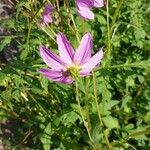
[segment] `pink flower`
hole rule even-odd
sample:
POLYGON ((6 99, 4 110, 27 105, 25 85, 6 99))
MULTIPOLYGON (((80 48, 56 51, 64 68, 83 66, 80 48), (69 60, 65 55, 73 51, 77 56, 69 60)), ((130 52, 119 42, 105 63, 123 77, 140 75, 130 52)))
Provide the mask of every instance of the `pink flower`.
POLYGON ((53 20, 51 15, 54 9, 54 7, 50 4, 46 4, 46 5, 42 14, 42 17, 40 21, 40 24, 43 26, 49 23, 52 23, 53 20))
POLYGON ((94 14, 90 9, 94 7, 103 7, 104 5, 104 1, 102 0, 76 0, 77 12, 78 10, 79 15, 85 19, 94 19, 94 14))
POLYGON ((91 71, 99 64, 103 56, 103 53, 102 48, 93 56, 91 58, 92 43, 92 39, 90 33, 86 33, 83 37, 79 46, 76 52, 74 50, 70 43, 67 39, 65 35, 63 33, 59 33, 57 36, 57 41, 59 52, 59 56, 55 54, 51 51, 46 48, 47 47, 41 46, 40 47, 40 54, 45 63, 47 64, 49 68, 47 69, 40 69, 39 72, 45 76, 47 78, 54 81, 66 84, 70 84, 76 79, 80 76, 81 77, 87 76, 90 75, 91 71))

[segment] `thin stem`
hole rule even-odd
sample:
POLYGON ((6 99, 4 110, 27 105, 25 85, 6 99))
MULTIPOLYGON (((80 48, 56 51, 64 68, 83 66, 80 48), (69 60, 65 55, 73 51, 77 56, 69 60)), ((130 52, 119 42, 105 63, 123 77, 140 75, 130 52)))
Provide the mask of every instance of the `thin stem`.
POLYGON ((25 49, 26 50, 28 46, 29 42, 30 35, 32 27, 32 21, 31 24, 29 19, 28 21, 28 31, 26 40, 25 49))
POLYGON ((126 64, 116 65, 108 67, 109 68, 118 68, 127 67, 131 67, 142 68, 149 67, 149 62, 148 64, 144 63, 146 64, 142 63, 144 64, 140 63, 132 63, 130 64, 126 64))
POLYGON ((129 67, 130 68, 134 67, 137 68, 142 68, 142 69, 146 68, 150 66, 150 62, 148 61, 142 61, 144 62, 134 63, 128 64, 124 63, 126 64, 115 65, 107 67, 100 67, 96 68, 95 72, 96 71, 99 71, 99 69, 110 69, 123 68, 129 67))
POLYGON ((107 0, 106 4, 107 18, 107 33, 108 43, 108 47, 110 44, 110 29, 109 16, 109 0, 107 0))
POLYGON ((107 144, 108 148, 111 149, 111 146, 108 138, 107 135, 106 131, 103 131, 104 125, 102 119, 101 113, 100 113, 98 101, 97 94, 96 80, 95 74, 94 71, 92 71, 93 79, 94 93, 94 95, 96 106, 97 111, 100 123, 101 128, 102 126, 102 131, 107 144))
POLYGON ((149 135, 150 133, 150 128, 149 128, 145 129, 146 130, 135 132, 128 135, 130 136, 126 136, 128 137, 125 139, 127 139, 138 136, 143 135, 149 135))
POLYGON ((92 125, 91 124, 89 112, 88 105, 88 93, 89 93, 88 89, 87 78, 85 78, 85 102, 86 112, 88 125, 90 132, 92 129, 92 125))
POLYGON ((107 66, 109 66, 111 58, 110 59, 111 55, 111 43, 110 32, 110 28, 109 15, 109 0, 107 0, 106 3, 107 19, 107 48, 106 55, 106 59, 108 63, 107 66))
POLYGON ((124 0, 120 0, 119 4, 118 4, 114 14, 113 17, 112 22, 110 26, 111 26, 110 31, 110 37, 112 37, 112 33, 114 28, 115 23, 119 15, 119 13, 124 2, 124 0))
POLYGON ((45 3, 45 1, 41 6, 35 13, 31 18, 27 19, 28 21, 28 31, 25 45, 25 50, 26 50, 29 44, 29 40, 31 31, 33 24, 34 18, 36 17, 40 10, 43 6, 45 3))
POLYGON ((80 42, 80 40, 78 30, 76 25, 74 19, 73 15, 71 13, 71 19, 73 23, 75 31, 76 37, 79 44, 80 42))
POLYGON ((117 7, 113 16, 112 22, 110 26, 109 18, 110 14, 109 16, 109 0, 107 0, 106 3, 107 18, 107 43, 106 52, 106 56, 107 66, 110 66, 111 60, 111 52, 112 48, 111 44, 111 40, 113 33, 113 29, 115 33, 114 26, 119 15, 119 13, 123 4, 124 0, 120 0, 120 1, 117 7))
POLYGON ((23 37, 23 35, 0 35, 0 39, 3 38, 16 38, 23 37))
POLYGON ((55 36, 57 36, 57 35, 50 25, 47 25, 47 29, 55 36))
POLYGON ((20 143, 16 145, 15 148, 21 147, 20 146, 24 143, 25 143, 27 139, 28 139, 32 132, 30 129, 29 132, 28 130, 25 136, 21 142, 18 142, 20 143))
POLYGON ((77 26, 76 25, 73 15, 71 13, 69 5, 68 0, 65 0, 67 8, 69 14, 74 27, 75 34, 77 39, 78 43, 80 43, 80 40, 77 26))
POLYGON ((148 73, 146 74, 148 75, 146 75, 144 80, 140 85, 136 91, 137 91, 137 92, 133 99, 132 100, 131 105, 130 106, 134 108, 136 108, 137 100, 137 99, 140 95, 142 92, 146 82, 147 82, 148 79, 150 79, 149 76, 150 78, 150 72, 148 73))
POLYGON ((0 104, 0 109, 2 109, 11 115, 11 116, 16 117, 16 118, 21 120, 25 122, 26 124, 27 122, 25 119, 21 118, 22 117, 15 112, 4 106, 0 104))
POLYGON ((33 21, 40 11, 43 6, 45 5, 46 1, 44 1, 40 7, 35 13, 32 17, 31 19, 31 23, 33 21))
POLYGON ((137 150, 134 146, 128 143, 125 143, 134 150, 137 150))
POLYGON ((60 11, 59 4, 59 0, 56 0, 56 4, 58 12, 60 11))
POLYGON ((84 125, 86 129, 90 140, 93 145, 94 142, 92 138, 89 130, 88 125, 84 118, 84 117, 80 103, 79 97, 79 93, 78 84, 76 80, 75 84, 76 88, 76 100, 79 107, 81 117, 83 121, 84 125))
POLYGON ((93 80, 94 92, 94 96, 97 110, 100 123, 100 126, 103 126, 102 118, 101 114, 99 110, 99 106, 98 102, 97 93, 96 80, 95 74, 93 70, 92 74, 93 76, 93 80))
MULTIPOLYGON (((150 133, 150 127, 149 127, 144 130, 139 131, 132 133, 128 135, 124 138, 123 139, 122 143, 120 144, 123 145, 128 142, 128 140, 141 135, 149 135, 150 133)), ((116 145, 118 142, 119 141, 116 141, 112 142, 112 145, 116 145)))
POLYGON ((34 99, 34 96, 28 92, 27 91, 28 94, 32 99, 38 106, 41 110, 42 110, 43 114, 47 114, 47 113, 43 107, 41 105, 36 99, 35 97, 34 99))
POLYGON ((41 28, 53 41, 56 42, 56 41, 53 37, 45 28, 41 26, 41 28))

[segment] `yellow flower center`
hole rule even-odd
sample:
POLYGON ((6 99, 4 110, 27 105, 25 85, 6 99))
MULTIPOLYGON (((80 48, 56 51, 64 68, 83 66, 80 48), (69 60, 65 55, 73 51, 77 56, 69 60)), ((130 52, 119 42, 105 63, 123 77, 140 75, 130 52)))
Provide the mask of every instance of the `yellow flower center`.
POLYGON ((81 69, 78 65, 74 64, 68 68, 66 72, 68 73, 66 74, 69 74, 72 78, 76 79, 79 78, 80 74, 79 73, 81 69))

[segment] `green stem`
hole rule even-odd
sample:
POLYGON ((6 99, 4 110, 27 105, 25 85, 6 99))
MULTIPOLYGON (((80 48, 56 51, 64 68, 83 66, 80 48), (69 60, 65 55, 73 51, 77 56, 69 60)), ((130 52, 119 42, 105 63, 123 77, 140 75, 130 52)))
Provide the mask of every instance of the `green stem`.
POLYGON ((31 31, 33 24, 34 19, 37 15, 45 3, 44 1, 41 6, 35 13, 32 17, 28 19, 28 31, 25 45, 25 50, 27 50, 29 44, 29 40, 31 31))
POLYGON ((93 78, 94 93, 95 102, 98 115, 100 123, 100 127, 102 127, 102 131, 107 144, 108 148, 111 150, 111 146, 107 135, 106 131, 103 130, 104 126, 104 123, 103 123, 101 114, 99 108, 98 100, 97 93, 96 80, 95 74, 93 70, 92 72, 93 78))
POLYGON ((33 94, 31 94, 28 92, 27 91, 28 94, 32 99, 38 106, 42 111, 44 114, 48 114, 47 113, 43 107, 42 107, 40 103, 38 103, 38 101, 34 98, 35 97, 31 95, 33 94))
POLYGON ((41 26, 41 28, 53 41, 56 42, 56 41, 53 37, 45 28, 41 26))
POLYGON ((110 64, 111 58, 111 42, 110 33, 110 29, 109 16, 109 0, 107 0, 106 3, 107 19, 107 41, 106 54, 107 66, 111 65, 110 64))
POLYGON ((96 79, 94 71, 92 71, 93 79, 94 95, 95 101, 95 102, 97 110, 100 123, 100 126, 103 126, 102 118, 101 114, 99 110, 99 107, 97 95, 97 90, 96 83, 96 79))
POLYGON ((23 35, 0 35, 0 39, 3 38, 16 38, 23 37, 23 35))
POLYGON ((150 128, 147 128, 146 130, 135 132, 128 135, 130 136, 127 136, 126 140, 127 139, 138 136, 147 134, 148 136, 150 133, 150 128))
POLYGON ((22 118, 15 112, 6 107, 2 105, 0 105, 0 109, 2 109, 8 113, 12 116, 18 118, 16 119, 24 120, 22 121, 26 122, 26 120, 22 118))
POLYGON ((150 66, 150 62, 148 61, 144 61, 146 62, 133 63, 129 64, 125 64, 115 65, 107 67, 100 67, 96 68, 95 72, 96 71, 99 71, 99 69, 110 69, 123 68, 129 67, 129 68, 133 67, 138 68, 142 68, 143 69, 150 66))
POLYGON ((131 105, 129 105, 133 108, 136 108, 137 100, 137 99, 141 94, 146 83, 149 78, 150 80, 150 71, 148 74, 147 72, 147 76, 146 74, 144 81, 140 84, 140 87, 139 85, 136 91, 137 91, 137 92, 133 99, 132 100, 131 105))
POLYGON ((73 15, 71 13, 71 19, 73 23, 75 31, 76 36, 78 43, 80 43, 79 32, 78 34, 78 29, 75 23, 73 15))
POLYGON ((24 144, 31 134, 32 132, 29 128, 29 132, 28 130, 25 136, 21 141, 22 142, 20 142, 15 146, 15 150, 16 149, 22 146, 22 144, 24 144))
POLYGON ((32 21, 31 24, 29 19, 28 21, 28 31, 26 40, 25 49, 26 50, 28 46, 29 42, 30 35, 32 27, 32 21))
POLYGON ((115 23, 118 17, 122 6, 124 2, 124 0, 120 0, 119 4, 118 4, 114 14, 113 17, 112 22, 110 26, 111 26, 110 31, 110 37, 112 37, 112 33, 114 28, 115 23))
POLYGON ((73 15, 71 13, 68 0, 65 0, 67 8, 69 14, 74 27, 75 34, 77 39, 78 43, 80 43, 80 40, 77 26, 76 25, 73 15))
POLYGON ((89 93, 88 89, 87 78, 85 78, 85 102, 86 112, 88 125, 90 132, 92 129, 92 125, 91 124, 89 112, 88 105, 88 91, 89 93))
POLYGON ((46 1, 44 1, 40 7, 35 13, 32 17, 31 20, 32 23, 34 19, 38 14, 43 6, 45 5, 46 1))
POLYGON ((76 88, 76 100, 79 107, 80 114, 83 121, 84 125, 86 129, 90 140, 93 145, 94 142, 92 138, 89 130, 88 125, 84 118, 84 117, 80 103, 79 97, 79 93, 78 84, 76 80, 75 84, 76 88))
POLYGON ((148 128, 142 131, 138 131, 138 132, 131 133, 122 139, 122 142, 116 141, 115 141, 110 144, 115 145, 119 144, 118 143, 122 145, 122 147, 125 143, 126 145, 128 141, 129 140, 137 136, 146 135, 150 135, 150 127, 148 127, 148 128))
POLYGON ((48 27, 48 28, 52 34, 56 37, 57 35, 55 31, 49 26, 48 27))
POLYGON ((107 43, 106 52, 106 56, 107 66, 109 66, 111 62, 111 49, 112 51, 111 43, 111 39, 113 34, 114 26, 119 15, 119 13, 124 2, 124 0, 120 0, 119 4, 118 4, 114 14, 113 17, 111 24, 110 26, 109 17, 109 0, 107 0, 106 3, 107 17, 107 43))
POLYGON ((59 4, 59 0, 56 0, 56 4, 58 12, 60 12, 59 4))
POLYGON ((113 69, 118 68, 130 67, 141 68, 149 67, 149 64, 143 64, 137 63, 139 64, 133 63, 129 64, 126 64, 116 65, 109 67, 108 68, 108 69, 111 68, 113 69))

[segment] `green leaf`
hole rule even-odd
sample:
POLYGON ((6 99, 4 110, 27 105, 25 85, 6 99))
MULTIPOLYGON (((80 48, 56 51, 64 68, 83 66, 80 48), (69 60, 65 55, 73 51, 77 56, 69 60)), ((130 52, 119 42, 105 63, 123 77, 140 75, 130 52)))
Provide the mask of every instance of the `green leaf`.
POLYGON ((25 60, 29 52, 28 49, 23 49, 20 55, 20 59, 23 60, 25 60))
POLYGON ((46 150, 50 150, 51 142, 51 133, 52 135, 51 123, 49 123, 46 127, 43 133, 40 138, 41 141, 43 145, 43 149, 46 150))
POLYGON ((98 20, 98 22, 100 22, 102 24, 106 25, 107 24, 106 20, 107 19, 102 16, 103 15, 98 15, 96 16, 98 20))
POLYGON ((119 127, 118 120, 115 118, 111 116, 108 116, 103 118, 104 123, 107 127, 111 129, 116 128, 118 128, 119 127))
POLYGON ((94 142, 98 144, 101 143, 102 139, 103 139, 102 128, 100 127, 100 123, 97 123, 94 128, 92 134, 92 138, 94 141, 94 142))
POLYGON ((42 76, 40 76, 40 82, 43 89, 47 92, 48 92, 48 86, 49 80, 46 78, 42 76))
POLYGON ((135 38, 138 40, 142 38, 146 38, 145 37, 146 34, 144 30, 140 29, 136 30, 135 29, 134 35, 135 33, 135 38))
POLYGON ((0 81, 4 80, 6 76, 6 74, 2 72, 0 72, 0 81))
POLYGON ((80 118, 80 117, 77 113, 73 111, 70 111, 66 113, 61 116, 60 116, 54 120, 54 124, 57 126, 61 123, 65 125, 65 126, 69 126, 68 127, 73 125, 76 121, 76 120, 80 118))
POLYGON ((0 44, 0 50, 1 52, 4 48, 6 46, 11 42, 12 38, 8 37, 4 39, 3 39, 0 44))
POLYGON ((128 77, 126 80, 126 83, 127 87, 134 87, 135 85, 133 77, 129 76, 128 77))

